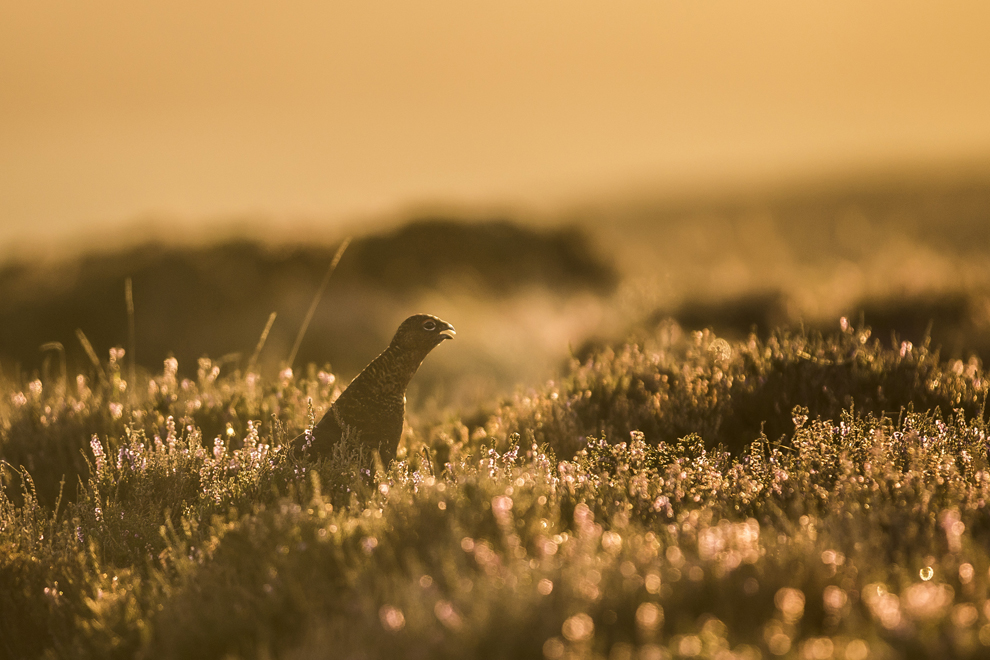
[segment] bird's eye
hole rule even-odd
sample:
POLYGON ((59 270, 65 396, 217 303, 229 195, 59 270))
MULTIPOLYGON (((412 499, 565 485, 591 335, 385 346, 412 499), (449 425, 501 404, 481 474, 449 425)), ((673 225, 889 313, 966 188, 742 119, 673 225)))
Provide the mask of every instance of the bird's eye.
POLYGON ((434 331, 437 327, 435 322, 431 320, 426 320, 423 325, 423 328, 428 331, 434 331))

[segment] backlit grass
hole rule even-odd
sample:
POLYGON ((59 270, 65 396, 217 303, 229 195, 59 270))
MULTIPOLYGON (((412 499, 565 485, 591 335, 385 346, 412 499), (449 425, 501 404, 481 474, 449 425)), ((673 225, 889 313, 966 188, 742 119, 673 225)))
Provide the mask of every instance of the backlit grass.
POLYGON ((990 649, 990 473, 983 411, 988 382, 980 361, 943 361, 927 345, 886 345, 846 323, 827 336, 779 330, 765 340, 728 341, 666 323, 623 344, 599 347, 575 359, 559 378, 479 410, 417 417, 395 464, 373 476, 345 451, 321 461, 289 454, 284 446, 325 410, 339 386, 332 374, 313 369, 268 379, 200 361, 195 379, 183 379, 172 361, 150 377, 127 383, 118 349, 105 366, 107 375, 0 385, 0 456, 6 461, 0 507, 0 655, 7 657, 238 658, 811 658, 984 657, 990 649))

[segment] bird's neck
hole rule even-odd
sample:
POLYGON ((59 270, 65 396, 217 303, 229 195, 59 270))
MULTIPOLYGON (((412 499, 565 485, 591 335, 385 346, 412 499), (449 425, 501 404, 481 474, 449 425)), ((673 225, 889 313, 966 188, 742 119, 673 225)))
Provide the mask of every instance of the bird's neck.
POLYGON ((400 348, 394 344, 390 344, 388 348, 371 362, 365 370, 375 374, 376 378, 390 391, 399 395, 404 395, 407 386, 425 358, 427 354, 400 348))

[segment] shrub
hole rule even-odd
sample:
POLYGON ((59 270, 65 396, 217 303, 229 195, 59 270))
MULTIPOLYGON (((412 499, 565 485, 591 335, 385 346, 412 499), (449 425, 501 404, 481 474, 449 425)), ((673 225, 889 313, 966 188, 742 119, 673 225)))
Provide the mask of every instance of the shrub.
POLYGON ((30 457, 38 471, 75 468, 81 479, 76 491, 47 505, 35 488, 30 470, 8 465, 6 489, 0 490, 0 657, 337 658, 868 657, 983 657, 990 642, 990 517, 990 466, 981 402, 986 385, 980 364, 942 363, 924 347, 884 347, 852 329, 830 337, 779 332, 767 341, 724 342, 705 333, 682 337, 672 325, 653 336, 600 352, 553 383, 468 418, 455 415, 414 428, 405 458, 372 475, 351 447, 319 460, 287 454, 288 440, 310 424, 333 394, 328 374, 284 375, 272 383, 236 373, 221 375, 206 361, 196 382, 176 382, 170 365, 120 410, 111 378, 88 394, 2 391, 1 455, 30 457), (60 436, 80 449, 78 464, 44 452, 60 436), (108 431, 77 438, 64 429, 85 428, 87 418, 108 431), (32 428, 48 439, 32 447, 22 435, 32 428), (764 432, 745 415, 766 416, 764 432))

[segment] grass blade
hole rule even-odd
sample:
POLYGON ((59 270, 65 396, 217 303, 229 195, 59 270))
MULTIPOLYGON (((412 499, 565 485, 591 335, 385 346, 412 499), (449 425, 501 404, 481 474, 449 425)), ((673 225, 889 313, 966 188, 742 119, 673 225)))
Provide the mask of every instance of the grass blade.
POLYGON ((89 341, 85 334, 81 329, 77 328, 75 332, 79 341, 90 360, 97 372, 99 378, 103 383, 108 384, 109 380, 92 345, 89 341))
POLYGON ((317 291, 304 319, 287 361, 287 366, 291 367, 294 362, 301 344, 302 340, 315 313, 316 309, 328 283, 343 254, 352 239, 348 237, 343 242, 337 251, 320 286, 317 291))
POLYGON ((247 366, 247 372, 252 372, 255 367, 261 352, 267 340, 270 331, 277 316, 277 312, 273 311, 270 315, 262 333, 247 366))
POLYGON ((128 321, 128 351, 130 356, 128 378, 130 385, 131 399, 135 391, 136 383, 136 342, 135 319, 135 309, 133 295, 133 289, 131 276, 125 279, 125 300, 127 309, 128 321))

